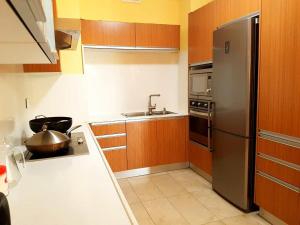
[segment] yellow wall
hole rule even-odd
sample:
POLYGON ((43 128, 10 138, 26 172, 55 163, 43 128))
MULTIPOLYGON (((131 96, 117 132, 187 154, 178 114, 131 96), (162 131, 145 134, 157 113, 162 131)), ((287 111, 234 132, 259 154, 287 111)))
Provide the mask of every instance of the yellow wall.
POLYGON ((67 18, 80 18, 80 0, 56 0, 57 10, 58 17, 67 18))
POLYGON ((179 24, 179 4, 181 0, 142 0, 141 3, 127 3, 120 0, 80 0, 81 18, 87 19, 106 20, 128 22, 154 23, 171 24, 179 24))
POLYGON ((190 11, 193 11, 199 8, 212 1, 213 0, 190 0, 190 11))

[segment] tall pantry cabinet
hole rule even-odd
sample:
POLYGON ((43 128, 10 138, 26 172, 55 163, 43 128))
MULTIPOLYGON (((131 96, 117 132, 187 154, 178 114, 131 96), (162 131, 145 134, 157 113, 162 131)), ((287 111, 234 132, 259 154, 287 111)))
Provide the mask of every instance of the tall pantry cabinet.
POLYGON ((260 207, 288 224, 295 225, 300 225, 300 215, 299 211, 300 191, 300 65, 299 61, 300 57, 300 27, 298 23, 300 20, 300 0, 263 0, 261 7, 261 19, 260 64, 259 87, 257 152, 256 161, 255 201, 260 207))

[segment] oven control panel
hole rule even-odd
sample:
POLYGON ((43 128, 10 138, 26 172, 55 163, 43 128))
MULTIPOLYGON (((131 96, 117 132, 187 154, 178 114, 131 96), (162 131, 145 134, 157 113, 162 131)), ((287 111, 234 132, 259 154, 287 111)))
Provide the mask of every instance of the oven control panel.
POLYGON ((189 108, 202 110, 207 111, 209 107, 210 101, 199 100, 195 100, 191 99, 190 101, 189 99, 189 108))

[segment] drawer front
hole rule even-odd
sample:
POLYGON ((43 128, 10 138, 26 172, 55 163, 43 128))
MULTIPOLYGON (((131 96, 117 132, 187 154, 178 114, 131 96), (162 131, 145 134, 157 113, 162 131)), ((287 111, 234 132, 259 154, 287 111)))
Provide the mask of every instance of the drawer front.
POLYGON ((125 122, 119 122, 117 123, 113 123, 101 124, 97 124, 91 125, 91 128, 95 136, 107 135, 114 134, 122 133, 126 133, 126 129, 125 122))
POLYGON ((284 161, 281 161, 276 158, 269 157, 268 155, 260 154, 259 153, 256 157, 256 169, 272 176, 283 181, 300 188, 300 166, 299 168, 295 165, 290 164, 290 165, 284 161))
POLYGON ((126 134, 121 134, 121 136, 102 137, 98 137, 97 139, 99 144, 101 147, 102 148, 108 148, 120 146, 126 146, 126 134))
POLYGON ((205 147, 191 141, 189 143, 189 161, 196 166, 205 172, 210 175, 212 175, 212 153, 206 148, 205 147))
POLYGON ((262 208, 266 210, 274 215, 288 224, 298 225, 300 223, 298 207, 299 196, 299 192, 291 189, 277 182, 271 176, 271 179, 266 177, 262 174, 256 173, 255 192, 255 202, 262 208))
POLYGON ((125 149, 106 151, 104 151, 104 154, 113 172, 116 172, 123 171, 127 170, 127 152, 126 148, 125 149))
POLYGON ((300 165, 300 150, 299 148, 290 146, 286 144, 275 142, 277 141, 268 140, 258 136, 257 141, 257 152, 263 153, 270 156, 295 164, 300 165))

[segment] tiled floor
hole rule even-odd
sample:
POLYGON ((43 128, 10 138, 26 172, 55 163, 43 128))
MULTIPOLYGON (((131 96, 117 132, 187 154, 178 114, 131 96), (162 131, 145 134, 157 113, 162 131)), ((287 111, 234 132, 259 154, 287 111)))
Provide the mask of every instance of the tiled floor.
POLYGON ((208 225, 265 225, 270 224, 254 213, 246 214, 235 208, 212 191, 211 184, 190 169, 183 169, 174 171, 150 175, 118 180, 123 192, 135 215, 140 225, 199 225, 203 224, 208 225))

